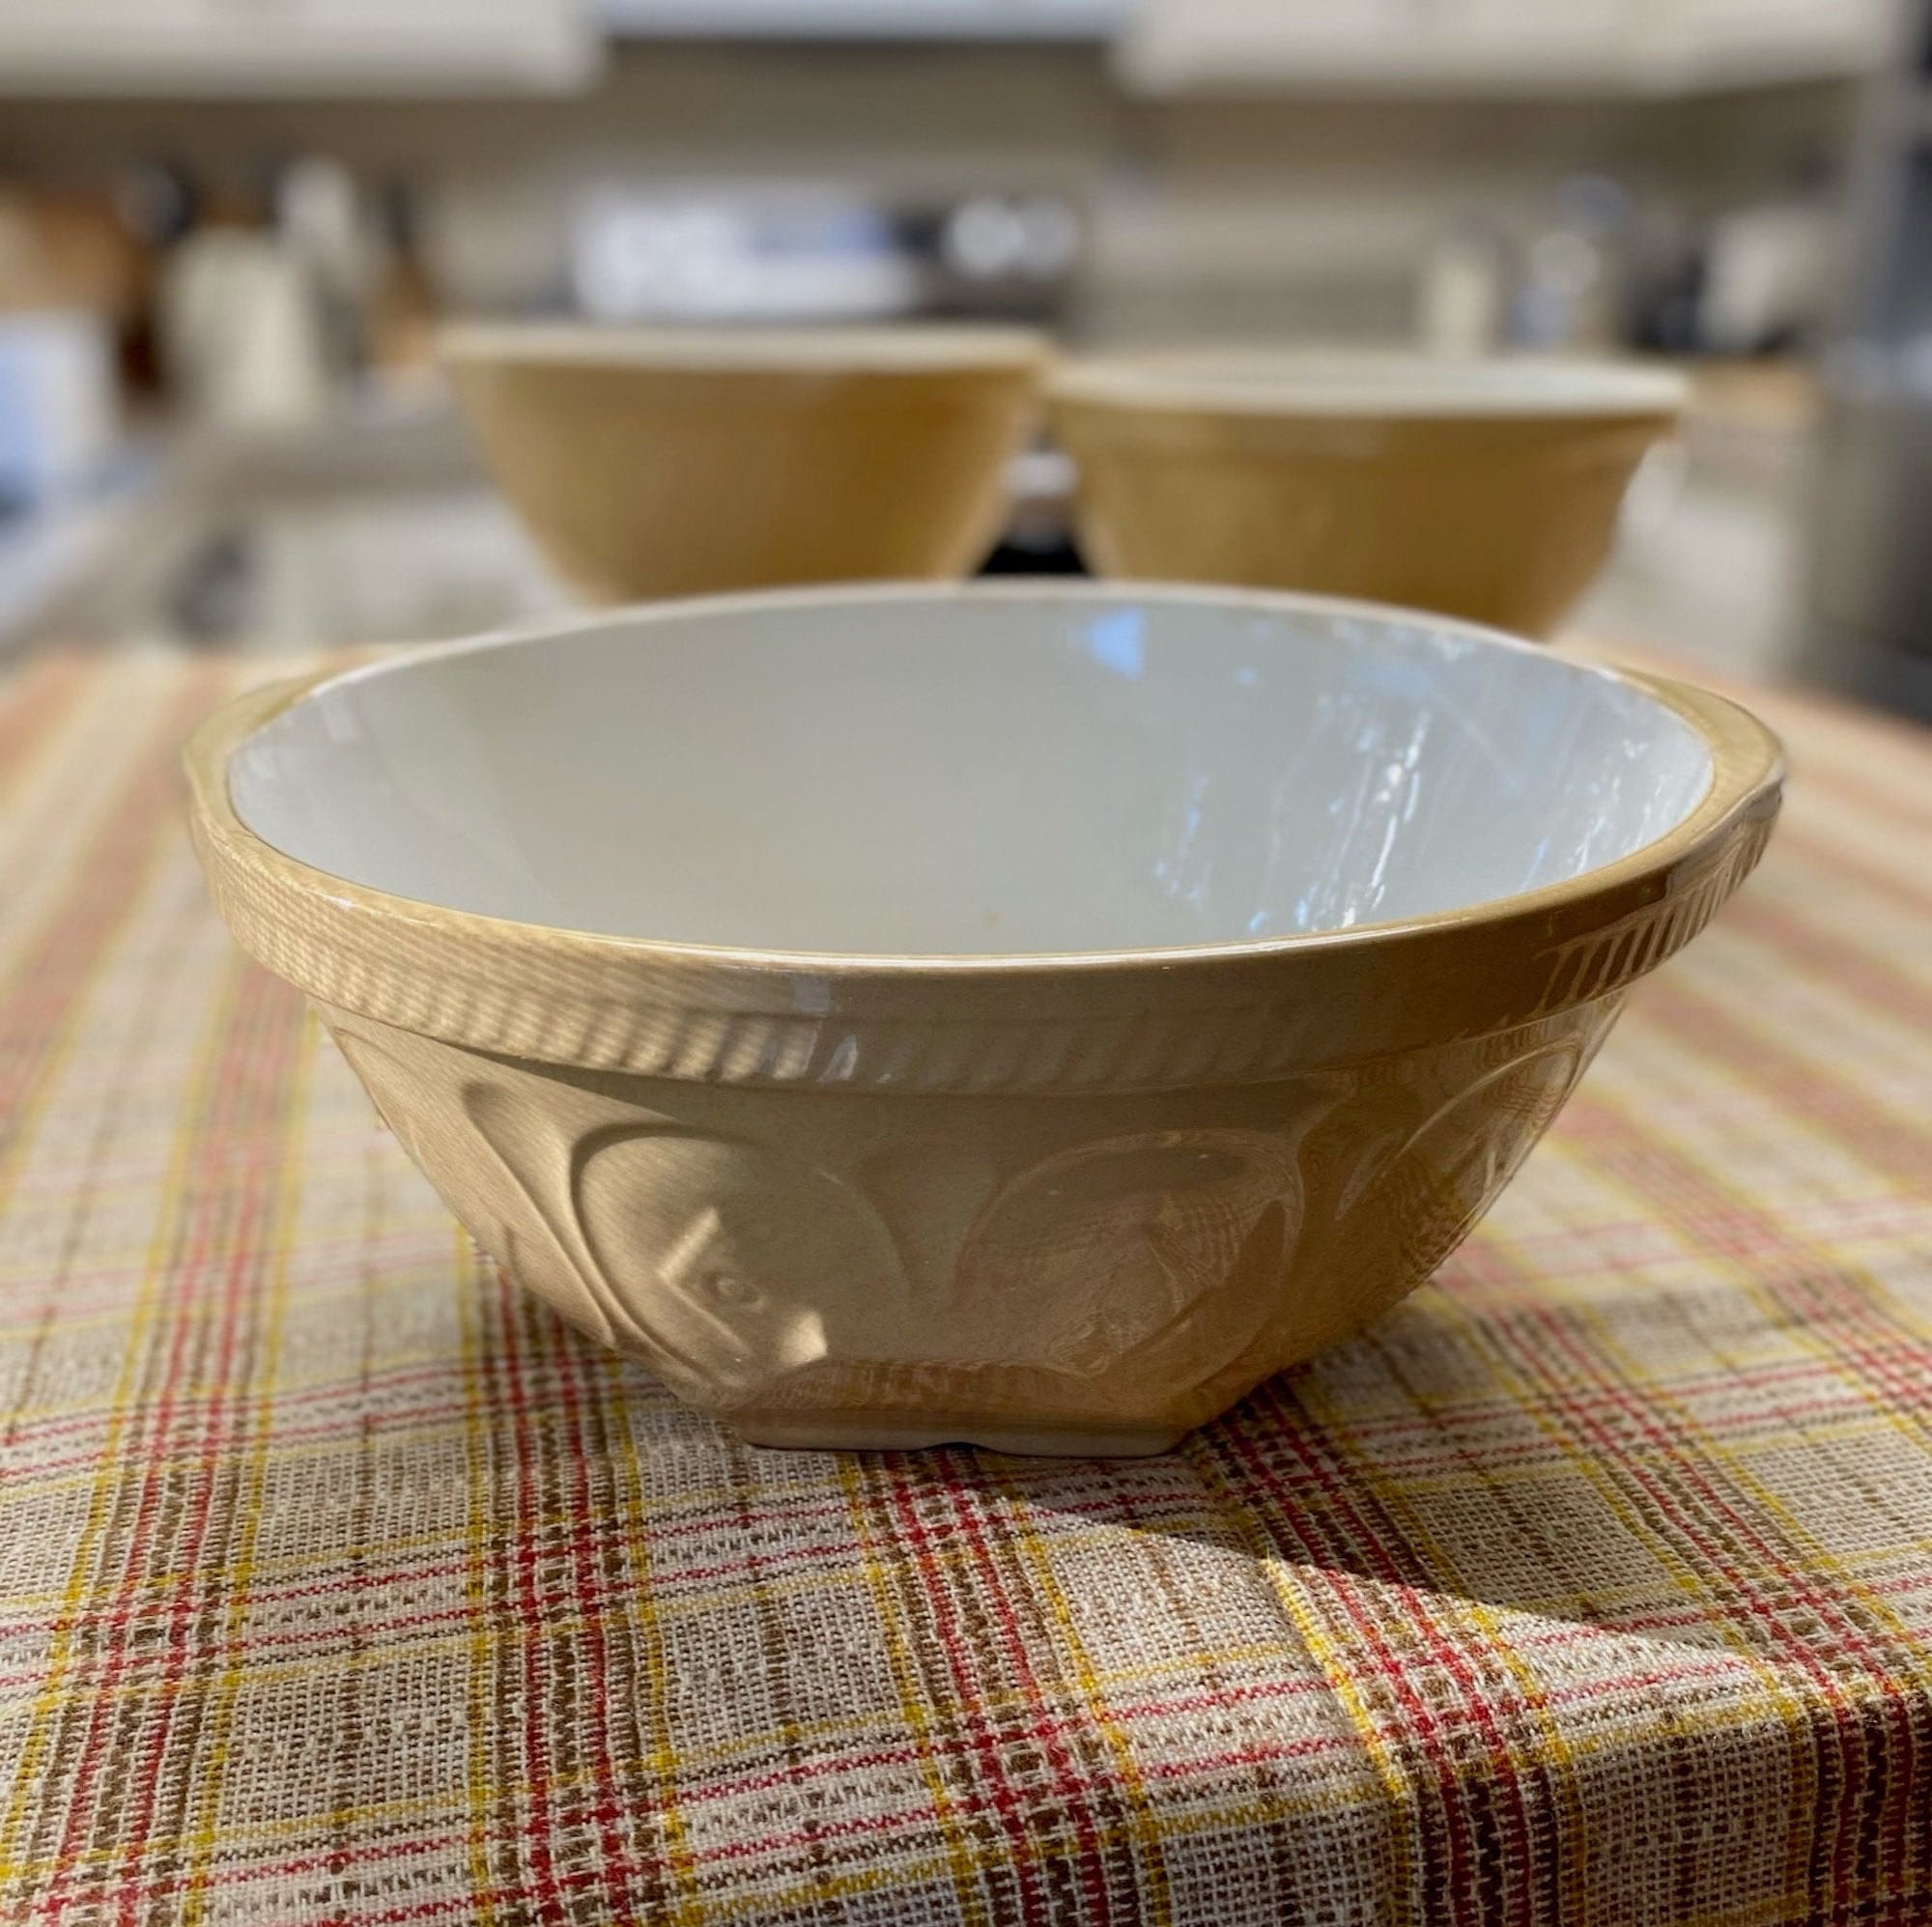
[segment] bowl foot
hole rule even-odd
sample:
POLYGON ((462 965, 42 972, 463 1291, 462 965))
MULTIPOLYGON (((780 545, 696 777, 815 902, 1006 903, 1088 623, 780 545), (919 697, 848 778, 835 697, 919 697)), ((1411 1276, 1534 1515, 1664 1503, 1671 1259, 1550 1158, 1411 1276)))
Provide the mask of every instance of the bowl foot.
POLYGON ((947 1445, 964 1445, 1011 1456, 1076 1458, 1127 1458, 1158 1455, 1173 1450, 1188 1433, 1189 1428, 1057 1428, 971 1421, 922 1423, 900 1419, 826 1416, 746 1415, 726 1422, 746 1442, 761 1448, 855 1451, 913 1451, 947 1445))

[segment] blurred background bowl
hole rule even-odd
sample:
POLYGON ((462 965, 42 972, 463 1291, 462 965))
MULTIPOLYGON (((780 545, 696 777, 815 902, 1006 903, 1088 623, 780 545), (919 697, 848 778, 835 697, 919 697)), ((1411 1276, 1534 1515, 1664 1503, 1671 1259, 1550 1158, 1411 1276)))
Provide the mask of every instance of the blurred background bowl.
POLYGON ((1472 618, 1528 636, 1547 636, 1598 575, 1609 552, 1621 502, 1639 461, 1678 416, 1686 392, 1675 375, 1596 362, 1333 353, 1196 352, 1093 359, 1064 368, 1049 385, 1052 427, 1079 467, 1077 520, 1085 554, 1103 575, 1212 581, 1364 597, 1472 618))
POLYGON ((987 327, 724 331, 608 328, 564 325, 458 326, 442 339, 443 359, 490 467, 553 564, 582 593, 611 602, 733 588, 863 579, 944 579, 971 572, 994 546, 1007 513, 1009 466, 1033 425, 1045 349, 1030 332, 987 327))

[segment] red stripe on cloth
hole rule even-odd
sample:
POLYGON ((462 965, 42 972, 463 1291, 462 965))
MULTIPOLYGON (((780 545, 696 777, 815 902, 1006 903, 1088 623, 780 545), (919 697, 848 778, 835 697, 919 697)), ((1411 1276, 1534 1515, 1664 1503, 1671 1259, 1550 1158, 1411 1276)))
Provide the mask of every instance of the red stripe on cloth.
MULTIPOLYGON (((166 1289, 172 1329, 159 1381, 150 1392, 140 1435, 151 1447, 167 1439, 175 1420, 174 1399, 203 1310, 203 1280, 213 1285, 214 1334, 207 1372, 216 1394, 203 1409, 201 1432, 232 1445, 239 1433, 221 1389, 233 1384, 237 1329, 278 1176, 280 1075, 303 1022, 300 1001, 267 975, 249 967, 238 971, 241 989, 210 1085, 200 1157, 185 1173, 190 1204, 178 1252, 169 1259, 166 1289)), ((91 1803, 96 1778, 111 1758, 102 1741, 115 1688, 128 1665, 128 1639, 165 1488, 150 1450, 125 1541, 121 1573, 102 1614, 104 1660, 99 1693, 78 1742, 78 1766, 56 1856, 65 1859, 94 1816, 91 1803)), ((202 1602, 185 1582, 164 1610, 163 1687, 178 1686, 188 1671, 187 1628, 202 1602)), ((140 1838, 152 1822, 159 1785, 157 1770, 171 1728, 156 1720, 135 1769, 130 1831, 140 1838)), ((179 1561, 189 1572, 208 1536, 214 1484, 204 1480, 190 1488, 179 1561)), ((50 1915, 59 1919, 70 1900, 57 1880, 47 1896, 50 1915)), ((122 1910, 122 1921, 139 1927, 129 1905, 122 1910)))
MULTIPOLYGON (((606 1589, 600 1569, 608 1532, 601 1528, 588 1475, 593 1457, 587 1431, 581 1355, 572 1334, 559 1333, 556 1348, 560 1428, 565 1439, 565 1463, 571 1482, 572 1517, 567 1546, 573 1570, 572 1596, 580 1600, 606 1589)), ((622 1786, 616 1769, 604 1682, 610 1658, 602 1615, 592 1614, 584 1618, 584 1651, 591 1674, 586 1689, 591 1739, 599 1847, 614 1908, 635 1908, 640 1869, 619 1827, 622 1786)))
POLYGON ((35 658, 22 672, 0 683, 0 807, 4 807, 33 766, 36 752, 58 740, 59 728, 90 682, 80 658, 72 653, 57 653, 35 658))
POLYGON ((71 864, 71 881, 24 950, 10 979, 0 986, 0 1203, 4 1194, 13 1133, 25 1125, 27 1095, 84 1005, 91 983, 90 968, 115 933, 127 926, 139 903, 141 885, 156 856, 181 831, 170 807, 176 795, 179 737, 208 707, 214 680, 206 674, 192 679, 156 719, 149 749, 137 759, 97 833, 71 864))
POLYGON ((1817 1061, 1802 1055, 1741 1019, 1716 998, 1692 988, 1680 974, 1662 973, 1644 985, 1640 1009, 1646 1024, 1666 1030, 1715 1063, 1763 1091, 1791 1115, 1803 1119, 1874 1168, 1911 1186, 1922 1186, 1932 1172, 1932 1124, 1879 1106, 1817 1061))
MULTIPOLYGON (((976 1697, 969 1649, 932 1554, 932 1534, 920 1515, 911 1486, 910 1465, 917 1463, 895 1454, 883 1460, 879 1476, 911 1572, 918 1577, 960 1702, 970 1706, 976 1697)), ((1025 1850, 1027 1837, 1022 1801, 1007 1775, 997 1739, 982 1720, 971 1721, 968 1741, 990 1802, 1008 1838, 1016 1846, 1012 1871, 1018 1884, 1022 1923, 1038 1922, 1051 1927, 1052 1917, 1039 1884, 1040 1872, 1033 1855, 1025 1850)))
POLYGON ((1836 993, 1862 1003, 1880 1016, 1932 1033, 1932 984, 1812 923, 1797 914, 1758 897, 1745 896, 1726 908, 1727 924, 1773 946, 1836 993))
MULTIPOLYGON (((1804 821, 1795 823, 1780 819, 1767 864, 1775 864, 1774 877, 1785 866, 1785 859, 1795 855, 1832 879, 1847 879, 1902 913, 1932 920, 1932 890, 1869 859, 1862 843, 1855 843, 1804 821)), ((1731 918, 1746 906, 1764 903, 1767 893, 1761 882, 1727 905, 1724 915, 1731 918)), ((1779 893, 1777 900, 1787 908, 1792 907, 1787 893, 1779 893)))
POLYGON ((1275 1499, 1275 1516, 1283 1521, 1301 1514, 1295 1483, 1279 1477, 1273 1454, 1287 1455, 1326 1503, 1321 1510, 1307 1508, 1296 1534, 1314 1562, 1302 1582, 1330 1597, 1411 1720, 1422 1764, 1433 1778, 1444 1817, 1448 1856, 1446 1888, 1438 1890, 1454 1918, 1484 1927, 1483 1913, 1511 1902, 1477 1876, 1485 1820, 1469 1803, 1500 1790, 1520 1854, 1527 1838, 1527 1816, 1514 1760, 1458 1646, 1409 1581, 1413 1556, 1396 1551, 1401 1537, 1378 1506, 1370 1519, 1371 1495, 1339 1475, 1297 1412, 1284 1403, 1276 1411, 1293 1416, 1262 1438, 1252 1420, 1260 1402, 1249 1402, 1218 1429, 1224 1449, 1236 1456, 1250 1488, 1275 1499), (1494 1781, 1464 1772, 1446 1740, 1450 1727, 1411 1679, 1409 1658, 1397 1649, 1378 1612, 1349 1576, 1363 1566, 1385 1587, 1397 1589, 1408 1615, 1404 1629, 1423 1640, 1422 1660, 1445 1671, 1458 1688, 1460 1712, 1481 1737, 1494 1781), (1342 1529, 1327 1530, 1331 1517, 1342 1529))
MULTIPOLYGON (((1801 1319, 1830 1308, 1833 1340, 1841 1355, 1871 1378, 1887 1409, 1927 1430, 1932 1348, 1911 1343, 1896 1324, 1879 1318, 1868 1299, 1816 1261, 1761 1281, 1760 1289, 1790 1304, 1801 1319), (1905 1362, 1916 1352, 1919 1368, 1905 1362)), ((1662 1140, 1640 1137, 1624 1119, 1594 1102, 1586 1091, 1573 1105, 1573 1123, 1587 1123, 1599 1157, 1611 1148, 1633 1182, 1657 1190, 1661 1178, 1667 1187, 1663 1196, 1688 1200, 1706 1224, 1747 1223, 1761 1241, 1784 1243, 1796 1256, 1817 1258, 1792 1242, 1776 1219, 1719 1191, 1662 1140)), ((1903 1784, 1916 1789, 1924 1751, 1917 1713, 1932 1707, 1924 1698, 1893 1708, 1889 1714, 1903 1784)), ((1833 1684, 1823 1687, 1844 1756, 1850 1746, 1848 1711, 1833 1684)), ((1840 1639, 1839 1651, 1871 1659, 1874 1652, 1860 1630, 1840 1639)), ((1843 1611, 1834 1594, 1804 1601, 1843 1624, 1843 1611)), ((1915 1809, 1909 1799, 1895 1806, 1897 1854, 1906 1854, 1903 1815, 1915 1809)), ((1757 1617, 1762 1611, 1754 1593, 1740 1591, 1739 1606, 1757 1617)), ((1856 1596, 1879 1599, 1867 1586, 1852 1582, 1856 1596)), ((1921 1662, 1920 1695, 1932 1681, 1921 1662)), ((1801 1660, 1809 1650, 1804 1640, 1795 1640, 1801 1660)), ((1801 1574, 1787 1574, 1794 1590, 1802 1586, 1801 1574)), ((1894 1667, 1900 1656, 1895 1648, 1886 1657, 1894 1667)))
POLYGON ((542 1639, 546 1606, 538 1570, 544 1539, 534 1501, 541 1455, 531 1432, 531 1401, 523 1376, 525 1313, 504 1318, 497 1326, 499 1385, 515 1472, 515 1537, 509 1559, 513 1608, 526 1635, 519 1643, 522 1665, 522 1738, 527 1803, 525 1839, 531 1865, 532 1888, 540 1921, 568 1924, 564 1887, 554 1863, 552 1835, 554 1823, 549 1789, 554 1771, 546 1711, 542 1639))

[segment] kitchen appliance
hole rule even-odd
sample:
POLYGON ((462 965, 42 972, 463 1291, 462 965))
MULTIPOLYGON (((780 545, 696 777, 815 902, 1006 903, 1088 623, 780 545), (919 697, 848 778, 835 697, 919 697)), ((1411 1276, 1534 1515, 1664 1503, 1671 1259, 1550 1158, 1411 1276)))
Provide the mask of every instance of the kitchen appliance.
POLYGON ((571 234, 571 288, 577 306, 588 318, 606 322, 803 323, 899 319, 920 316, 1000 319, 1048 326, 1060 318, 1070 298, 1083 242, 1081 218, 1070 201, 1048 193, 988 191, 899 201, 832 184, 699 183, 666 188, 607 183, 587 190, 577 205, 571 234))

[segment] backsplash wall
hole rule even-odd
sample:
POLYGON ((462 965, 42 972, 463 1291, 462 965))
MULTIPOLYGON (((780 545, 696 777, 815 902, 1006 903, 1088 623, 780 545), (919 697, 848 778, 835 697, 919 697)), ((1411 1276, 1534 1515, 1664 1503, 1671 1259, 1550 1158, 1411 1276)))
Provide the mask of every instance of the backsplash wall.
POLYGON ((175 158, 214 182, 241 184, 264 158, 314 151, 340 155, 370 179, 400 175, 418 188, 433 267, 457 304, 508 309, 555 299, 563 284, 568 211, 591 184, 777 180, 841 185, 899 201, 991 189, 1063 193, 1084 213, 1087 246, 1070 325, 1094 340, 1284 332, 1400 335, 1410 325, 1419 265, 1442 234, 1468 217, 1522 228, 1550 217, 1557 184, 1582 171, 1614 177, 1653 217, 1688 222, 1777 186, 1802 165, 1842 152, 1849 90, 1828 84, 1679 102, 1269 99, 1146 101, 1122 94, 1097 51, 1067 48, 662 45, 620 48, 602 81, 582 97, 399 101, 10 101, 0 127, 0 177, 88 182, 143 156, 175 158))

